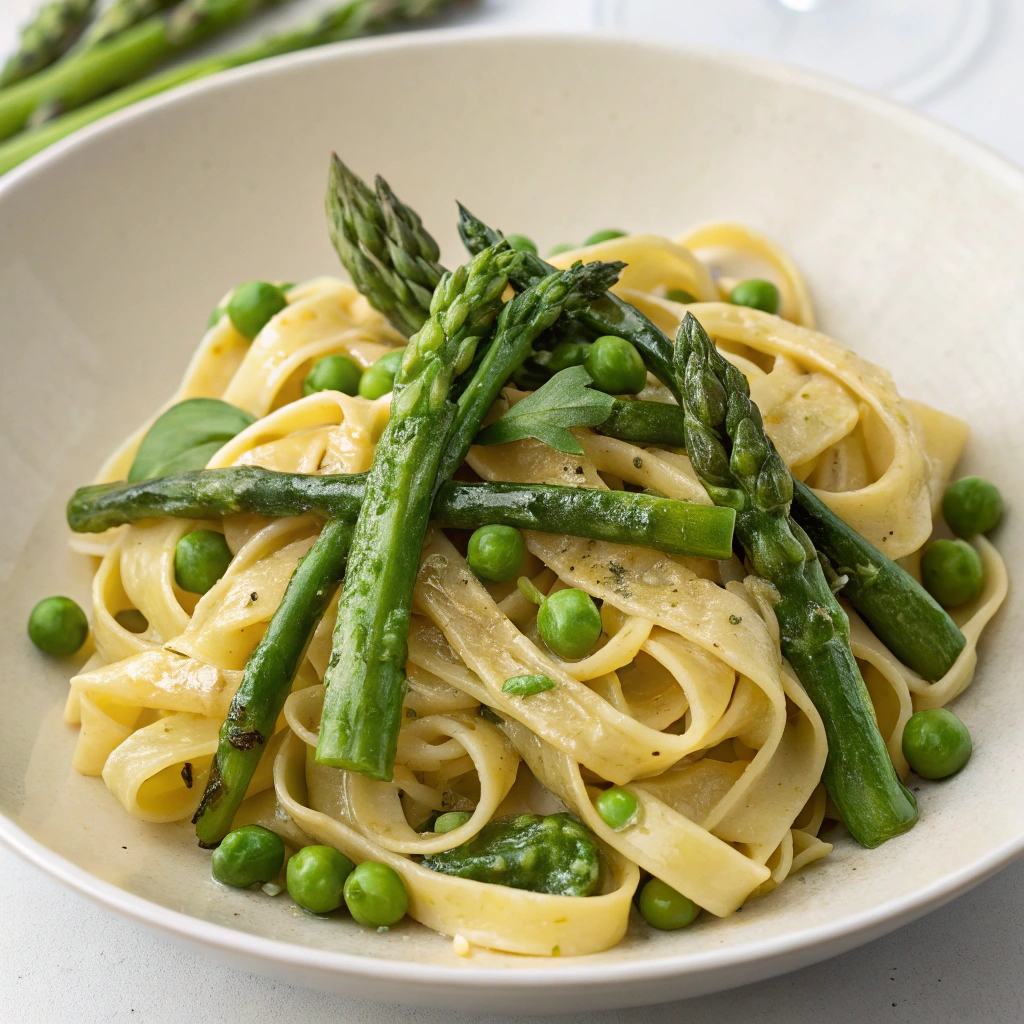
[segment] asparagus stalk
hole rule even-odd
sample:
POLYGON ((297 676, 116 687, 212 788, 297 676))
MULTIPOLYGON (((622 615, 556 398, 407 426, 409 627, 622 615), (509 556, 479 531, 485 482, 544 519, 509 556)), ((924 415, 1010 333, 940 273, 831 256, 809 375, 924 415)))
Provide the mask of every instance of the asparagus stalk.
POLYGON ((175 6, 182 0, 116 0, 98 14, 81 36, 73 48, 73 52, 79 52, 108 41, 153 15, 175 6))
POLYGON ((353 0, 293 31, 280 34, 239 50, 192 61, 139 81, 159 60, 185 47, 167 48, 166 23, 186 5, 217 2, 219 10, 246 10, 281 0, 183 0, 183 4, 168 14, 152 17, 103 44, 65 61, 38 78, 51 76, 43 86, 27 89, 36 79, 0 93, 0 140, 23 128, 36 108, 57 103, 70 112, 0 145, 0 175, 80 128, 142 100, 215 73, 285 53, 326 44, 385 29, 394 23, 432 15, 450 0, 353 0), (94 99, 112 89, 118 90, 98 100, 94 99))
POLYGON ((479 341, 489 333, 500 310, 510 266, 518 256, 504 244, 485 249, 464 266, 442 278, 432 300, 431 317, 411 340, 395 383, 391 419, 377 445, 374 460, 366 481, 364 502, 356 524, 346 582, 340 602, 332 656, 325 676, 326 692, 316 757, 321 764, 358 771, 372 778, 388 780, 391 776, 401 718, 408 628, 415 577, 445 445, 454 425, 455 408, 448 397, 453 379, 470 365, 479 341))
POLYGON ((305 652, 332 596, 342 578, 353 531, 352 523, 337 519, 329 519, 314 545, 300 561, 264 636, 248 660, 239 689, 235 693, 219 737, 219 743, 204 796, 193 819, 201 847, 216 846, 227 833, 273 730, 305 652))
MULTIPOLYGON (((902 662, 931 682, 948 673, 967 641, 955 623, 913 577, 858 534, 802 484, 794 481, 794 514, 816 546, 848 580, 841 591, 874 632, 902 662)), ((649 369, 680 399, 679 389, 672 373, 673 344, 644 314, 610 294, 571 315, 599 334, 618 334, 636 345, 649 369)), ((680 407, 661 403, 617 400, 609 419, 597 429, 611 436, 636 443, 685 446, 684 416, 680 407)), ((460 235, 470 251, 501 236, 460 205, 460 235)), ((526 252, 512 275, 513 286, 523 289, 551 269, 549 264, 526 252)))
POLYGON ((18 50, 6 61, 0 73, 0 88, 5 88, 33 76, 54 63, 69 50, 81 34, 92 16, 95 0, 54 0, 40 8, 34 19, 22 28, 18 50))
POLYGON ((781 648, 822 717, 829 748, 822 780, 852 835, 865 847, 873 847, 910 829, 917 820, 916 801, 898 778, 876 723, 872 706, 849 643, 849 621, 829 587, 809 537, 789 516, 793 493, 793 479, 764 430, 759 410, 750 400, 748 383, 742 372, 722 357, 692 314, 686 314, 677 337, 675 364, 677 385, 683 394, 687 450, 696 472, 714 503, 737 509, 736 534, 755 573, 775 585, 780 597, 774 608, 780 631, 781 648))
POLYGON ((421 328, 429 316, 431 297, 445 269, 438 263, 439 249, 433 238, 423 227, 419 216, 396 197, 385 180, 378 174, 373 192, 334 153, 331 163, 326 205, 331 239, 342 263, 360 290, 376 308, 385 314, 396 329, 409 337, 421 328))
MULTIPOLYGON (((675 554, 725 559, 731 552, 734 511, 640 493, 539 484, 493 483, 475 484, 447 482, 438 490, 430 516, 442 528, 474 529, 495 524, 646 547, 675 554)), ((207 519, 245 512, 271 516, 299 515, 311 511, 328 518, 354 523, 363 497, 365 475, 312 476, 280 473, 254 467, 236 467, 187 473, 130 484, 102 484, 79 489, 68 504, 68 523, 75 532, 99 532, 116 526, 155 517, 207 519)))

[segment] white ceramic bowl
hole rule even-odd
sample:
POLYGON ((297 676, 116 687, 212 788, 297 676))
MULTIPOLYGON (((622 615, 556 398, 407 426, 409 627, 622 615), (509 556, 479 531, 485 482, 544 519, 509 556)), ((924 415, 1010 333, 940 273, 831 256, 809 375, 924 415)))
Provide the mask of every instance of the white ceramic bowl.
POLYGON ((1024 561, 1014 510, 1024 503, 1020 450, 1024 325, 1024 177, 979 148, 907 112, 801 74, 739 58, 588 37, 494 38, 443 33, 349 45, 259 65, 157 100, 84 133, 0 181, 0 503, 0 730, 0 836, 34 862, 97 901, 233 963, 293 981, 372 998, 474 1009, 575 1010, 666 1000, 757 980, 852 948, 941 904, 1004 865, 1024 848, 1024 772, 1019 771, 1020 679, 1013 638, 1022 608, 1015 592, 984 640, 978 680, 957 706, 977 741, 970 768, 949 782, 921 785, 922 821, 912 833, 873 852, 843 844, 824 862, 726 921, 706 920, 678 935, 636 928, 619 947, 588 959, 543 961, 481 952, 459 961, 447 940, 408 922, 380 937, 342 920, 316 920, 291 911, 285 898, 257 899, 216 886, 188 830, 130 821, 99 780, 81 778, 69 767, 74 735, 60 720, 70 666, 37 655, 23 632, 29 609, 44 594, 67 592, 86 603, 90 566, 66 550, 62 506, 74 486, 88 481, 105 452, 172 390, 216 300, 231 284, 247 278, 294 279, 339 270, 325 230, 322 200, 328 154, 334 147, 362 174, 381 171, 422 214, 455 262, 454 198, 506 229, 530 233, 545 247, 607 225, 672 234, 703 218, 732 218, 754 225, 782 243, 807 273, 825 331, 892 369, 903 392, 964 416, 974 427, 967 465, 999 481, 1012 511, 998 539, 1011 569, 1024 561))

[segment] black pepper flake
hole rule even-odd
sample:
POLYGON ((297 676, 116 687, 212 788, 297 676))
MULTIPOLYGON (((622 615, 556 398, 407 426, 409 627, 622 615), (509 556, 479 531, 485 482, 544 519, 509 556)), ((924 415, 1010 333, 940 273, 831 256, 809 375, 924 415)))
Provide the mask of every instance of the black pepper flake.
POLYGON ((185 762, 181 770, 181 776, 187 789, 191 789, 193 786, 193 770, 191 762, 185 762))
POLYGON ((636 456, 638 457, 634 457, 632 461, 635 468, 637 469, 641 469, 643 465, 642 457, 636 456))
POLYGON ((251 602, 256 602, 258 599, 258 592, 254 591, 250 593, 250 598, 251 602))
POLYGON ((583 475, 584 473, 584 469, 583 467, 578 465, 575 469, 575 473, 578 475, 583 475))

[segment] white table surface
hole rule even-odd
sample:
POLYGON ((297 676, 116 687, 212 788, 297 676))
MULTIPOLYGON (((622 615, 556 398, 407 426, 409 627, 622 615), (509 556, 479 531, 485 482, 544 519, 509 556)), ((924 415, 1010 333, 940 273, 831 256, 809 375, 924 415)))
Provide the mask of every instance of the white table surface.
MULTIPOLYGON (((284 1020, 313 1024, 382 1024, 484 1021, 449 1013, 359 1002, 282 984, 223 967, 90 904, 0 846, 0 1019, 21 1022, 143 1022, 157 1024, 284 1020)), ((760 1024, 817 1022, 823 1019, 852 1022, 1008 1024, 1024 1020, 1024 861, 925 919, 850 953, 778 979, 681 1004, 548 1019, 557 1024, 580 1021, 658 1024, 687 1019, 704 1024, 750 1020, 760 1024)), ((997 22, 984 49, 958 77, 918 107, 1024 166, 1024 0, 995 0, 997 22)), ((592 24, 592 0, 484 0, 448 19, 505 28, 586 29, 592 24)), ((0 48, 4 49, 35 0, 0 0, 0 48)), ((323 7, 321 0, 306 0, 301 7, 323 7)), ((277 12, 274 20, 283 21, 295 14, 277 12)))

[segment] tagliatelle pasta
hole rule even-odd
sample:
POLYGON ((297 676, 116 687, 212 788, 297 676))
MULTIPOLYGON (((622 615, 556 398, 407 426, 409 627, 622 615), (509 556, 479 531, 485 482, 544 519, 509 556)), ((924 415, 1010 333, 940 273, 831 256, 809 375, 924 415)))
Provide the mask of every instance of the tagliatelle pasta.
MULTIPOLYGON (((624 936, 642 872, 649 873, 719 918, 766 894, 831 851, 822 775, 829 747, 822 719, 781 652, 773 588, 738 562, 680 556, 634 545, 526 530, 524 573, 544 595, 576 587, 601 604, 602 637, 581 660, 560 659, 540 639, 536 607, 509 583, 486 583, 470 570, 463 534, 433 525, 425 538, 415 590, 403 718, 392 781, 376 781, 314 760, 337 602, 332 604, 304 653, 293 688, 236 820, 273 828, 294 848, 312 843, 331 845, 353 860, 389 864, 406 884, 410 915, 426 927, 487 947, 521 954, 576 956, 608 949, 624 936), (568 811, 589 829, 602 852, 600 887, 586 897, 529 891, 431 871, 429 857, 461 847, 508 813, 568 811), (598 811, 597 798, 611 785, 625 789, 639 808, 631 827, 615 830, 598 811), (524 697, 507 690, 506 680, 543 676, 551 686, 524 697), (438 813, 465 811, 446 833, 429 829, 438 813)), ((155 823, 189 819, 199 805, 231 700, 299 562, 314 545, 324 524, 314 513, 275 518, 241 512, 215 520, 155 518, 74 540, 75 549, 99 558, 91 598, 96 655, 72 681, 65 719, 80 730, 74 767, 100 778, 129 814, 155 823), (223 577, 200 597, 179 586, 174 562, 180 539, 198 530, 222 531, 233 559, 223 577)), ((561 254, 557 267, 595 260, 626 262, 616 292, 672 337, 688 310, 747 379, 770 438, 793 475, 878 549, 912 567, 931 535, 938 502, 967 438, 967 427, 956 418, 900 397, 889 375, 816 330, 807 287, 789 258, 770 241, 740 225, 716 223, 671 240, 651 235, 628 236, 561 254), (779 316, 722 301, 752 264, 780 288, 779 316)), ((204 336, 172 401, 216 397, 256 418, 209 459, 209 468, 244 466, 311 475, 364 473, 390 417, 390 395, 369 399, 326 390, 303 396, 302 382, 315 360, 342 354, 364 369, 405 341, 351 284, 324 277, 288 288, 288 303, 250 342, 223 316, 204 336)), ((616 440, 588 427, 572 428, 583 454, 568 455, 532 438, 470 450, 463 473, 479 480, 653 492, 706 506, 711 500, 683 450, 616 440)), ((946 677, 930 682, 900 662, 850 607, 852 642, 886 747, 901 778, 909 774, 900 739, 913 711, 944 706, 974 678, 978 638, 1007 593, 1006 569, 992 544, 979 538, 985 581, 980 594, 955 614, 967 644, 946 677)), ((102 467, 97 483, 125 478, 146 428, 130 436, 102 467)), ((643 397, 674 404, 670 391, 650 377, 643 397)), ((525 396, 509 385, 494 416, 525 396)))

